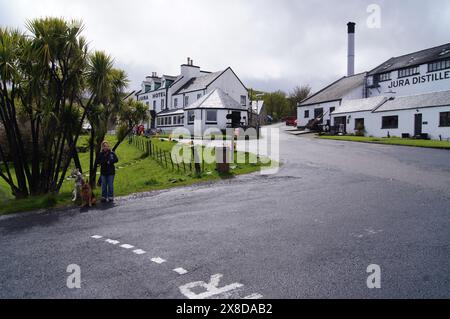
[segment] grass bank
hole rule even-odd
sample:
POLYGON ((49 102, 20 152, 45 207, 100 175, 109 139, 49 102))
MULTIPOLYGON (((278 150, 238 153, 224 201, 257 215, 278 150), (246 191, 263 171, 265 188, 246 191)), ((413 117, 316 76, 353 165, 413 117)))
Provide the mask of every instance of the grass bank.
POLYGON ((351 136, 318 136, 318 138, 332 140, 347 141, 365 143, 385 144, 390 145, 396 145, 414 147, 430 148, 443 149, 450 149, 450 142, 446 141, 426 140, 410 139, 396 138, 398 137, 386 138, 365 137, 351 136))
MULTIPOLYGON (((206 164, 201 175, 190 172, 178 171, 166 167, 134 146, 126 141, 124 141, 116 152, 119 158, 119 162, 116 166, 117 169, 115 183, 115 196, 123 196, 143 192, 173 188, 174 187, 185 186, 207 181, 219 180, 223 178, 232 178, 233 176, 255 172, 259 170, 264 166, 269 166, 260 163, 254 164, 248 162, 244 164, 236 164, 232 165, 231 175, 225 176, 220 175, 215 169, 215 164, 206 164)), ((2 180, 0 180, 0 215, 34 210, 38 209, 73 206, 71 201, 73 186, 73 180, 66 180, 59 194, 35 197, 19 200, 14 199, 10 193, 8 185, 2 180)), ((159 148, 170 152, 176 144, 174 142, 162 141, 159 139, 152 139, 153 144, 159 148)), ((84 174, 88 172, 89 164, 89 153, 80 153, 80 158, 84 174)), ((81 136, 79 143, 80 146, 88 146, 88 136, 81 136)), ((114 136, 108 136, 107 140, 113 145, 116 140, 114 136)), ((101 190, 97 188, 94 192, 98 198, 101 190)), ((251 155, 245 154, 247 160, 251 155)), ((68 173, 72 172, 73 164, 68 173)))

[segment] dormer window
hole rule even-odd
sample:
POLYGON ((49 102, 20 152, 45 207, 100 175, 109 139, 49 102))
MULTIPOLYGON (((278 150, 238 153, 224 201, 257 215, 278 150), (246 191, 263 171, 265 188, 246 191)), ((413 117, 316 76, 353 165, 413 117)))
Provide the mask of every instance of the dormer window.
POLYGON ((398 73, 398 78, 410 77, 411 76, 415 75, 420 74, 420 70, 418 66, 414 67, 412 67, 399 70, 398 73))
POLYGON ((379 74, 379 82, 388 81, 392 80, 391 79, 391 73, 389 72, 385 72, 387 73, 383 73, 379 74))
POLYGON ((450 68, 450 59, 445 59, 447 60, 436 61, 438 62, 433 62, 428 64, 428 72, 433 72, 442 70, 450 68))
POLYGON ((450 49, 443 49, 443 51, 438 55, 441 56, 442 56, 450 53, 450 49))

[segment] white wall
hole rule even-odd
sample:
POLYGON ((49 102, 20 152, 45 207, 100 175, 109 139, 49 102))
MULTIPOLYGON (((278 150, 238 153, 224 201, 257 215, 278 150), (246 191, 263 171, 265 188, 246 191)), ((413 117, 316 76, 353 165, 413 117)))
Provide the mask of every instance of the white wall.
POLYGON ((341 100, 346 100, 361 99, 366 97, 365 94, 364 90, 365 90, 363 85, 361 85, 349 92, 341 98, 343 99, 341 100))
POLYGON ((332 102, 331 102, 316 104, 308 106, 304 106, 300 107, 297 108, 297 122, 298 127, 305 127, 309 122, 310 121, 314 119, 314 110, 319 108, 323 108, 323 113, 327 113, 324 118, 324 124, 326 124, 326 121, 331 119, 330 110, 333 106, 336 110, 340 105, 340 101, 334 101, 332 102), (305 111, 309 109, 309 118, 305 118, 305 111))
MULTIPOLYGON (((185 111, 185 127, 194 135, 194 129, 200 130, 202 133, 206 130, 210 128, 216 128, 220 130, 224 130, 227 129, 227 123, 232 122, 226 118, 227 115, 232 113, 234 111, 230 110, 218 109, 217 112, 217 124, 206 124, 206 109, 198 109, 194 110, 195 114, 195 118, 197 122, 193 124, 188 124, 188 111, 185 111)), ((241 111, 241 115, 242 121, 248 123, 248 111, 241 111), (245 116, 245 121, 243 120, 245 116)))
MULTIPOLYGON (((393 91, 395 96, 402 96, 415 95, 425 93, 448 90, 450 87, 450 69, 428 73, 428 64, 420 65, 420 75, 413 76, 405 78, 398 79, 398 70, 391 72, 391 81, 379 82, 380 88, 369 89, 369 97, 383 95, 387 92, 393 91), (447 79, 432 81, 426 81, 422 83, 414 84, 418 77, 428 76, 429 75, 433 75, 447 79), (395 85, 398 80, 404 80, 404 85, 390 88, 394 82, 395 85), (405 85, 407 79, 409 81, 409 85, 405 85)), ((373 77, 371 75, 368 80, 370 82, 373 77)))
POLYGON ((207 93, 215 90, 213 89, 219 88, 232 97, 236 101, 240 103, 242 95, 246 96, 246 104, 245 106, 247 110, 250 104, 249 103, 249 98, 247 90, 241 83, 229 67, 222 75, 209 85, 207 89, 207 93))
MULTIPOLYGON (((440 115, 441 112, 450 112, 450 106, 446 106, 442 107, 418 108, 419 112, 415 109, 384 112, 377 112, 373 113, 369 112, 362 112, 345 114, 333 116, 333 117, 346 116, 351 116, 350 122, 347 126, 347 133, 352 134, 356 132, 354 126, 356 118, 365 118, 365 124, 366 136, 383 137, 387 137, 389 131, 390 136, 401 137, 403 133, 407 133, 413 136, 415 132, 415 114, 422 114, 422 121, 428 123, 422 125, 422 132, 429 134, 430 138, 438 140, 440 134, 443 139, 450 139, 450 127, 439 127, 440 115), (382 129, 382 117, 387 116, 395 116, 399 115, 399 124, 397 129, 382 129)), ((334 124, 334 118, 331 123, 334 124)))
POLYGON ((184 104, 184 99, 187 95, 189 98, 189 104, 186 106, 188 106, 192 104, 198 100, 197 96, 200 95, 200 98, 204 96, 206 91, 204 90, 197 90, 199 91, 188 92, 188 93, 176 95, 172 96, 172 108, 175 109, 175 108, 178 109, 186 107, 184 104), (178 99, 178 106, 176 107, 174 106, 174 102, 175 98, 178 99))
MULTIPOLYGON (((374 132, 378 123, 374 114, 370 111, 366 111, 362 112, 358 112, 338 114, 333 115, 331 121, 331 125, 334 126, 335 124, 335 118, 340 117, 347 117, 346 126, 346 130, 347 134, 352 134, 356 133, 355 126, 355 120, 357 119, 364 118, 365 122, 365 128, 367 133, 366 136, 373 135, 369 132, 374 132)), ((381 121, 380 126, 381 128, 381 121)))

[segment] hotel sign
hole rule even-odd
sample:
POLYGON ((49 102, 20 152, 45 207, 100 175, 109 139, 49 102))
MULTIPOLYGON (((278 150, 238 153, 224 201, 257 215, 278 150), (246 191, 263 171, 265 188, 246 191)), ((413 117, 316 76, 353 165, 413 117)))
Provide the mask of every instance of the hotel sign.
POLYGON ((165 97, 166 93, 165 95, 165 92, 161 92, 159 93, 153 94, 153 99, 165 97))
POLYGON ((420 75, 405 79, 400 79, 392 81, 391 82, 388 87, 389 89, 407 86, 420 84, 439 81, 446 80, 450 79, 450 71, 444 71, 442 72, 436 73, 432 73, 425 75, 420 75))

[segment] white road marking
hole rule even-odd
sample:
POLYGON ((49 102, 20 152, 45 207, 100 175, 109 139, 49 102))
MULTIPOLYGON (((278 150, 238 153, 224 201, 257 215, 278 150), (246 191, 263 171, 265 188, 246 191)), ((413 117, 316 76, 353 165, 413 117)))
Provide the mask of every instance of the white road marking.
POLYGON ((202 281, 189 283, 189 284, 179 287, 181 293, 185 296, 190 299, 203 299, 210 298, 216 295, 223 294, 239 288, 243 287, 243 285, 239 283, 234 283, 224 287, 220 288, 218 287, 221 279, 224 276, 221 274, 217 274, 210 277, 210 284, 202 281), (193 289, 198 287, 203 288, 207 291, 199 294, 192 291, 193 289))
POLYGON ((124 244, 124 245, 119 246, 126 249, 131 249, 135 247, 133 246, 128 244, 124 244))
POLYGON ((95 236, 91 236, 91 238, 96 239, 100 239, 104 237, 99 235, 93 235, 95 236))
POLYGON ((181 275, 183 275, 189 272, 183 268, 175 268, 177 269, 173 269, 173 271, 181 275))
POLYGON ((118 245, 120 242, 116 240, 108 239, 104 241, 108 242, 107 243, 114 245, 118 245))
POLYGON ((244 299, 261 299, 264 297, 260 294, 256 293, 251 295, 250 295, 243 298, 244 299))
POLYGON ((138 249, 136 250, 135 250, 132 252, 138 255, 142 255, 146 253, 144 250, 138 249))
POLYGON ((157 258, 152 258, 151 261, 158 264, 161 264, 166 262, 167 261, 159 257, 155 257, 157 258))

